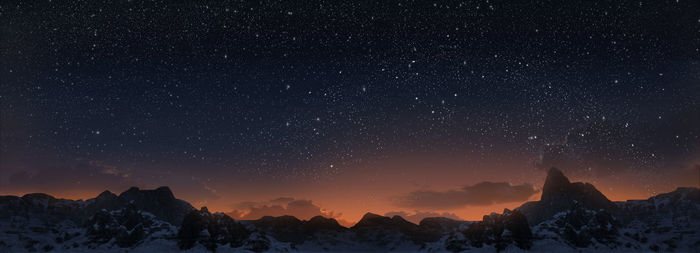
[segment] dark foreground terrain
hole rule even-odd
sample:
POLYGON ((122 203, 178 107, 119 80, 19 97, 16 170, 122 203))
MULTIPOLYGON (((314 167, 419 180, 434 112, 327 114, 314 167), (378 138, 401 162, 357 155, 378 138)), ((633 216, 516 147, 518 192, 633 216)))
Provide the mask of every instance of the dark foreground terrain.
POLYGON ((43 252, 47 251, 84 252, 168 252, 176 251, 195 252, 215 251, 220 252, 296 252, 341 252, 376 251, 417 252, 506 251, 586 252, 591 251, 638 252, 696 252, 700 247, 700 190, 696 188, 682 188, 644 200, 611 202, 590 183, 571 183, 558 169, 551 169, 548 173, 540 201, 528 202, 518 208, 484 216, 482 221, 471 222, 439 218, 426 218, 416 225, 399 216, 389 217, 368 213, 352 228, 342 227, 336 220, 318 216, 308 220, 300 220, 292 216, 268 217, 250 221, 235 220, 224 214, 209 212, 205 207, 198 211, 185 201, 176 199, 168 187, 161 187, 154 190, 142 190, 134 187, 118 195, 105 191, 95 198, 82 201, 59 199, 40 193, 0 197, 0 252, 43 252))

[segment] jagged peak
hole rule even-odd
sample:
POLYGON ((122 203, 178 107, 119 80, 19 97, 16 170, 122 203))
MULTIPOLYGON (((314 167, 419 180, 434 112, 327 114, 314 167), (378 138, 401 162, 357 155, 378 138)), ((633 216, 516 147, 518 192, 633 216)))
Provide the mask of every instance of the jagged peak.
POLYGON ((165 186, 161 186, 154 190, 161 195, 166 196, 173 199, 175 198, 173 193, 169 187, 165 186))
POLYGON ((395 222, 399 222, 403 223, 406 222, 410 223, 410 222, 406 220, 402 217, 398 215, 395 215, 390 219, 395 222))
POLYGON ((124 197, 133 196, 139 194, 154 194, 160 197, 167 199, 175 199, 174 195, 170 189, 170 188, 166 186, 162 186, 157 188, 153 190, 143 190, 138 187, 134 186, 132 186, 127 190, 123 192, 118 196, 120 197, 124 197))
POLYGON ((379 218, 386 217, 381 215, 380 215, 369 212, 367 212, 361 219, 361 220, 370 219, 379 218))
POLYGON ((369 212, 364 215, 363 216, 352 228, 359 228, 363 227, 374 226, 382 224, 386 225, 387 224, 392 223, 392 222, 391 218, 369 212))
POLYGON ((570 187, 571 183, 567 177, 558 169, 553 167, 548 170, 547 175, 545 182, 543 186, 541 198, 542 200, 546 200, 551 198, 551 196, 555 195, 560 192, 564 191, 570 187))
POLYGON ((97 196, 102 195, 113 195, 113 193, 111 191, 107 190, 104 191, 97 196))
POLYGON ((555 168, 551 168, 548 172, 542 191, 541 200, 534 202, 529 202, 522 205, 516 209, 526 216, 529 223, 536 224, 551 217, 555 214, 559 212, 581 207, 586 209, 595 210, 603 209, 607 210, 611 210, 616 208, 615 204, 606 197, 591 184, 587 183, 577 182, 572 183, 561 171, 555 168))
POLYGON ((401 229, 399 230, 408 229, 410 230, 418 227, 419 226, 404 219, 403 217, 396 215, 392 217, 383 216, 371 213, 368 213, 363 216, 361 220, 356 223, 351 229, 359 229, 377 227, 385 228, 390 229, 401 229))
POLYGON ((96 199, 109 199, 116 198, 117 196, 117 195, 113 193, 108 190, 105 190, 96 197, 96 199))
POLYGON ((547 175, 545 182, 545 186, 547 183, 554 184, 569 184, 570 182, 568 178, 563 173, 563 172, 555 167, 553 167, 548 170, 547 175))
POLYGON ((694 187, 679 187, 674 190, 674 191, 666 193, 656 195, 649 198, 651 200, 655 199, 668 198, 676 198, 689 199, 693 200, 700 201, 700 188, 694 187))
POLYGON ((569 179, 558 169, 553 167, 547 172, 547 177, 543 186, 541 201, 546 202, 561 198, 561 196, 569 196, 565 198, 571 198, 575 196, 580 197, 586 196, 589 198, 597 199, 597 201, 608 202, 612 203, 600 192, 595 187, 595 186, 589 183, 577 182, 570 182, 569 179))
POLYGON ((156 187, 155 191, 164 192, 168 192, 172 193, 171 189, 167 186, 161 186, 157 188, 156 187))
POLYGON ((123 197, 129 194, 134 194, 140 191, 139 187, 133 186, 127 190, 119 194, 119 197, 123 197))
POLYGON ((346 228, 342 226, 338 223, 336 219, 332 218, 328 218, 320 215, 317 215, 308 220, 307 224, 310 226, 322 229, 324 228, 327 229, 343 229, 346 228))
POLYGON ((700 190, 700 188, 696 187, 678 187, 672 192, 695 192, 700 190))

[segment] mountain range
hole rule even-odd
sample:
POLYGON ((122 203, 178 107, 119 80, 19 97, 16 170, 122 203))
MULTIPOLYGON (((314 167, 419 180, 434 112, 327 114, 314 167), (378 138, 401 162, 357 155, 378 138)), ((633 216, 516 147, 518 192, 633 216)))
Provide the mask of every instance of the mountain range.
POLYGON ((28 194, 23 196, 0 196, 0 252, 296 252, 523 252, 586 252, 590 251, 627 252, 696 252, 700 247, 700 188, 679 188, 672 192, 658 195, 645 200, 611 201, 591 184, 571 181, 558 169, 553 168, 548 171, 540 200, 528 202, 517 208, 487 215, 480 221, 462 221, 439 217, 422 219, 417 225, 399 216, 387 217, 367 212, 353 227, 342 227, 335 219, 317 216, 305 221, 292 216, 264 217, 257 220, 236 220, 222 213, 212 213, 204 207, 198 210, 185 201, 176 198, 168 187, 146 190, 133 187, 119 195, 106 191, 91 200, 77 200, 58 199, 43 193, 28 194))

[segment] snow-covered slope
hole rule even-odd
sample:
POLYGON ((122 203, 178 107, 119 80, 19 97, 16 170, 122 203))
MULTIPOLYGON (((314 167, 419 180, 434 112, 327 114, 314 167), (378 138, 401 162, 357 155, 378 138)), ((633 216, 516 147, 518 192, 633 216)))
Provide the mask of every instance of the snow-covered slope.
POLYGON ((196 211, 190 204, 175 198, 167 187, 150 190, 131 189, 118 195, 105 191, 96 198, 83 201, 57 199, 45 194, 29 194, 21 197, 0 195, 0 252, 288 252, 654 252, 696 252, 700 245, 700 188, 682 188, 644 200, 612 202, 590 184, 572 183, 558 170, 552 169, 548 174, 540 201, 529 202, 514 210, 505 210, 500 214, 485 215, 482 221, 470 222, 439 218, 426 218, 418 224, 411 223, 399 216, 389 217, 368 213, 355 226, 348 228, 340 226, 336 220, 319 216, 306 221, 291 216, 267 217, 251 221, 237 221, 222 213, 211 213, 205 208, 196 211))

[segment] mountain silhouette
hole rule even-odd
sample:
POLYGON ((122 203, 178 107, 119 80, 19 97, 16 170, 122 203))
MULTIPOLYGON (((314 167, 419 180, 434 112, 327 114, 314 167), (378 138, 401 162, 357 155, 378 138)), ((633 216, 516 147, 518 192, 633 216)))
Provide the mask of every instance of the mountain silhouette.
POLYGON ((118 195, 106 190, 94 198, 83 201, 60 199, 41 193, 34 193, 21 196, 0 196, 0 251, 18 252, 35 251, 97 251, 106 252, 139 251, 215 251, 225 249, 260 252, 267 251, 334 251, 357 252, 371 251, 388 252, 395 251, 458 252, 476 249, 550 251, 578 251, 584 249, 607 251, 665 251, 688 252, 700 247, 700 217, 700 188, 679 188, 672 192, 657 195, 645 200, 631 200, 613 203, 591 184, 571 181, 559 170, 552 167, 547 173, 540 200, 526 203, 515 209, 487 215, 480 221, 460 221, 441 217, 425 218, 416 225, 397 215, 391 217, 367 213, 351 228, 342 227, 336 219, 316 216, 308 220, 301 220, 293 216, 266 216, 256 220, 238 221, 222 213, 212 213, 205 207, 197 210, 188 203, 175 197, 167 186, 145 191, 134 186, 118 195))
POLYGON ((333 218, 327 218, 320 216, 316 216, 307 221, 303 220, 300 220, 293 216, 286 215, 277 217, 267 216, 251 222, 254 226, 267 233, 273 234, 278 241, 299 244, 319 233, 328 233, 341 232, 348 229, 342 226, 333 218))
POLYGON ((132 187, 118 195, 114 194, 109 191, 104 191, 95 198, 86 201, 88 204, 86 208, 87 214, 93 213, 103 209, 108 210, 117 210, 132 204, 136 209, 147 212, 154 215, 158 218, 174 225, 179 225, 186 214, 195 209, 190 204, 183 200, 177 199, 168 187, 163 186, 153 190, 142 190, 137 187, 132 187))
POLYGON ((139 209, 150 213, 174 225, 179 225, 187 212, 195 208, 185 201, 181 200, 175 198, 171 190, 168 187, 164 186, 153 190, 141 190, 137 187, 133 187, 119 195, 118 199, 124 202, 132 204, 139 209))
POLYGON ((393 229, 406 231, 419 229, 417 225, 407 221, 400 216, 396 215, 391 218, 371 213, 367 213, 350 229, 357 230, 369 228, 372 229, 378 228, 385 229, 393 229))
POLYGON ((544 220, 550 218, 556 214, 574 208, 582 208, 592 210, 599 210, 614 211, 617 207, 616 205, 595 188, 592 184, 579 182, 571 183, 567 177, 559 170, 555 168, 551 168, 548 172, 542 191, 541 200, 526 203, 517 209, 526 216, 530 224, 537 224, 544 220))

